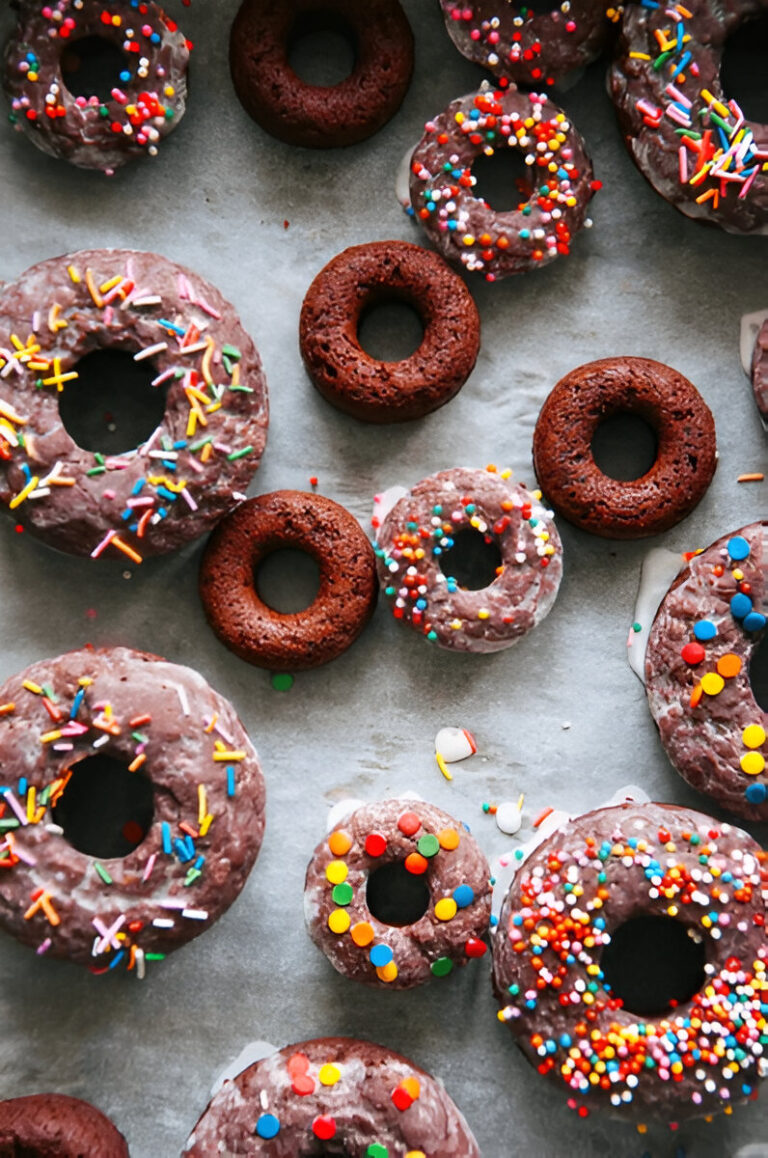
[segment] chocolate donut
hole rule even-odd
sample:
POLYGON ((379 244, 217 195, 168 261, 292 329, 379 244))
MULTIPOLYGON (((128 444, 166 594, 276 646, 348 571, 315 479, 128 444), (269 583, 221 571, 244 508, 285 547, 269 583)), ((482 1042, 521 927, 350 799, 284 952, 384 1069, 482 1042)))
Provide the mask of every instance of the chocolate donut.
POLYGON ((65 958, 101 974, 122 966, 142 978, 147 966, 208 929, 239 895, 258 853, 264 830, 264 782, 255 751, 232 706, 192 670, 131 649, 84 649, 34 664, 0 687, 0 867, 0 926, 41 955, 65 958))
POLYGON ((616 61, 610 72, 610 88, 627 148, 640 171, 661 196, 686 215, 738 233, 764 232, 768 226, 768 126, 746 119, 737 103, 724 93, 720 73, 723 50, 726 42, 745 21, 756 18, 765 7, 759 0, 694 0, 688 5, 631 4, 625 9, 616 61))
POLYGON ((611 28, 610 19, 618 19, 619 12, 606 6, 605 0, 563 0, 549 11, 538 11, 523 3, 516 5, 513 0, 472 0, 471 4, 448 0, 440 0, 447 31, 461 54, 492 72, 496 77, 523 85, 553 85, 573 70, 589 63, 599 56, 609 37, 611 28))
POLYGON ((375 563, 371 546, 357 521, 344 507, 321 495, 287 490, 259 496, 243 503, 215 529, 203 555, 199 583, 201 599, 209 624, 222 642, 245 661, 260 667, 292 671, 314 668, 339 656, 354 642, 372 615, 377 597, 375 563), (283 614, 267 606, 256 591, 255 572, 268 553, 289 547, 309 554, 319 565, 319 588, 316 598, 305 610, 283 614))
POLYGON ((593 1107, 627 1117, 674 1123, 692 1116, 710 1115, 755 1096, 765 1069, 767 975, 764 924, 765 855, 749 834, 697 812, 671 805, 629 803, 588 812, 553 832, 522 863, 505 898, 493 943, 493 986, 501 1007, 499 1019, 508 1024, 529 1061, 564 1088, 570 1106, 585 1117, 593 1107))
POLYGON ((480 318, 473 299, 463 282, 435 253, 397 240, 351 247, 338 255, 316 276, 303 301, 300 324, 300 346, 307 372, 319 392, 334 405, 360 419, 372 422, 395 422, 420 417, 445 404, 459 391, 474 367, 480 344, 480 318), (392 299, 407 302, 418 313, 425 331, 417 351, 397 362, 376 360, 364 351, 358 339, 358 327, 367 309, 392 299))
POLYGON ((166 553, 205 532, 236 504, 258 466, 265 443, 268 412, 266 385, 258 352, 230 305, 212 285, 183 267, 153 254, 111 249, 84 251, 36 264, 0 294, 0 504, 10 509, 13 519, 53 547, 78 555, 126 557, 139 564, 144 556, 166 553), (139 447, 118 455, 80 448, 63 425, 58 395, 77 389, 78 365, 106 351, 127 360, 136 372, 146 368, 147 386, 166 391, 164 413, 153 434, 139 447))
POLYGON ((108 1118, 93 1106, 77 1098, 59 1094, 36 1094, 0 1102, 0 1155, 4 1158, 121 1158, 128 1158, 129 1152, 125 1139, 108 1118))
POLYGON ((562 547, 550 513, 539 503, 540 495, 510 481, 511 472, 457 468, 425 478, 402 497, 383 518, 375 517, 377 565, 380 583, 395 616, 441 647, 457 651, 492 652, 511 646, 547 615, 556 597, 562 574, 562 547), (462 546, 471 554, 484 543, 490 554, 473 574, 455 576, 456 569, 462 571, 462 546), (459 558, 449 555, 460 540, 459 558))
POLYGON ((768 720, 751 687, 749 664, 763 634, 768 612, 768 523, 762 520, 720 538, 702 552, 693 555, 673 583, 659 607, 649 635, 645 661, 646 684, 649 706, 668 757, 685 780, 731 813, 753 820, 768 820, 768 775, 766 771, 768 720))
POLYGON ((443 977, 472 958, 483 957, 490 912, 490 870, 486 858, 467 829, 442 810, 419 800, 394 799, 363 806, 350 813, 316 848, 306 874, 304 898, 306 926, 313 941, 324 952, 336 970, 352 980, 393 989, 414 988, 434 976, 443 977))
POLYGON ((411 161, 410 192, 412 210, 433 244, 446 259, 468 271, 482 273, 488 281, 538 268, 559 256, 569 254, 572 236, 587 223, 586 206, 598 187, 582 139, 559 108, 542 95, 511 90, 497 92, 485 86, 477 93, 452 101, 445 110, 425 125, 425 135, 415 149, 411 161), (491 156, 502 147, 517 149, 531 175, 518 182, 519 202, 514 210, 496 211, 472 192, 476 179, 471 170, 479 156, 491 156))
POLYGON ((11 101, 11 122, 43 151, 83 168, 100 169, 110 174, 134 157, 156 154, 159 142, 178 125, 185 111, 190 45, 171 18, 152 0, 142 0, 141 6, 127 0, 114 0, 107 9, 101 0, 52 0, 51 4, 29 3, 20 6, 18 30, 6 46, 4 88, 11 101), (73 92, 68 85, 66 53, 77 62, 78 51, 95 38, 119 51, 123 62, 109 99, 73 92))
POLYGON ((751 360, 751 376, 754 398, 763 421, 768 421, 768 318, 763 324, 758 332, 751 360))
POLYGON ((349 1038, 333 1037, 301 1042, 287 1047, 244 1070, 217 1093, 194 1128, 183 1153, 191 1158, 209 1158, 214 1154, 246 1154, 274 1158, 306 1158, 323 1153, 376 1158, 405 1155, 411 1158, 480 1158, 480 1151, 464 1119, 441 1083, 406 1058, 379 1045, 349 1038))
POLYGON ((533 462, 539 484, 556 511, 580 528, 607 538, 632 539, 657 534, 670 528, 691 512, 706 492, 715 470, 717 459, 715 427, 712 414, 697 390, 684 376, 661 363, 646 358, 618 357, 598 360, 576 368, 558 382, 543 405, 533 436, 533 462), (634 414, 644 419, 654 431, 658 443, 655 460, 649 470, 637 479, 625 481, 603 474, 591 453, 594 436, 603 420, 618 414, 634 414))
POLYGON ((363 6, 356 0, 243 0, 230 32, 230 68, 236 93, 247 113, 271 135, 290 144, 316 148, 326 148, 356 144, 377 132, 398 111, 409 85, 413 69, 413 38, 410 26, 398 0, 367 0, 363 6), (288 59, 292 45, 303 34, 326 29, 338 30, 354 47, 355 63, 350 75, 333 86, 306 84, 293 70, 288 59))

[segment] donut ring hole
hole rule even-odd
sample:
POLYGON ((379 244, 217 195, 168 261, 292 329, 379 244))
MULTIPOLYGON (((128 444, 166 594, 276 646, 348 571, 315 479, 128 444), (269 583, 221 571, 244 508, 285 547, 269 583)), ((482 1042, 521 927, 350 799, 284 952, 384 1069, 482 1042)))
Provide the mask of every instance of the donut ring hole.
POLYGON ((763 632, 753 649, 749 661, 748 673, 751 689, 757 705, 764 711, 768 711, 768 633, 763 632))
POLYGON ((768 14, 762 14, 753 19, 744 21, 725 41, 721 60, 720 77, 726 100, 735 100, 746 117, 755 122, 768 123, 768 91, 765 80, 768 69, 768 14))
POLYGON ((352 26, 340 14, 329 11, 299 13, 287 40, 287 57, 289 66, 303 84, 320 88, 332 88, 344 82, 354 72, 358 57, 358 39, 352 26))
POLYGON ((438 558, 439 568, 446 577, 454 579, 460 588, 474 591, 487 589, 498 577, 502 564, 502 555, 495 537, 489 534, 484 534, 472 528, 464 528, 452 535, 453 545, 445 550, 438 558))
POLYGON ((674 918, 654 915, 641 915, 629 919, 613 929, 610 942, 602 952, 600 963, 606 986, 610 986, 612 996, 622 1000, 624 1009, 633 1014, 649 1017, 662 1014, 689 1001, 705 984, 706 951, 704 942, 694 928, 674 918))
POLYGON ((320 585, 320 570, 317 560, 306 551, 296 548, 278 547, 259 558, 254 567, 254 587, 259 598, 271 609, 281 614, 296 614, 309 608, 317 599, 320 585))
POLYGON ((430 904, 430 890, 424 875, 409 872, 403 861, 392 861, 373 870, 368 876, 366 888, 366 901, 368 909, 377 921, 389 926, 402 927, 413 925, 425 914, 430 904))
POLYGON ((534 191, 533 168, 526 164, 521 149, 508 147, 497 149, 491 154, 480 153, 472 164, 471 172, 475 182, 472 188, 472 195, 497 212, 506 212, 522 209, 532 197, 534 191))
POLYGON ((147 440, 162 422, 165 414, 168 384, 152 387, 158 371, 151 359, 134 360, 134 349, 107 347, 92 350, 64 370, 77 373, 78 377, 66 382, 58 396, 60 418, 69 435, 81 449, 109 454, 120 454, 132 450, 147 440))
POLYGON ((599 422, 592 437, 591 452, 598 470, 603 474, 616 481, 634 481, 646 475, 652 468, 656 460, 658 451, 658 436, 653 423, 643 414, 622 410, 608 415, 599 422))
POLYGON ((425 327, 423 317, 415 301, 408 294, 383 291, 371 295, 363 306, 357 325, 357 341, 364 352, 374 360, 387 363, 397 363, 410 358, 420 347, 424 341, 425 327))
POLYGON ((63 83, 73 97, 96 98, 102 105, 109 101, 115 88, 119 89, 130 82, 132 74, 128 58, 110 38, 95 35, 87 35, 72 41, 64 41, 60 59, 60 74, 63 83))
POLYGON ((133 852, 144 840, 152 825, 154 816, 153 784, 141 771, 129 772, 127 763, 111 755, 98 754, 85 757, 72 766, 70 779, 52 811, 54 822, 62 828, 64 839, 78 851, 90 856, 107 859, 122 858, 133 852))

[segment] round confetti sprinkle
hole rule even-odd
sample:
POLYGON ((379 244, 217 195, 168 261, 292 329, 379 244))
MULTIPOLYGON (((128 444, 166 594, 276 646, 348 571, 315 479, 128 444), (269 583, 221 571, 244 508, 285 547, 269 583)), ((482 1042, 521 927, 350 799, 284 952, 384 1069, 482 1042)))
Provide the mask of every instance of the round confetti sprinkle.
POLYGON ((465 944, 465 952, 468 957, 473 958, 478 958, 484 956, 487 951, 487 947, 485 943, 478 938, 470 937, 465 944))
POLYGON ((734 536, 728 540, 727 547, 731 559, 735 561, 740 561, 748 557, 750 553, 750 548, 749 544, 745 538, 741 536, 734 536))
POLYGON ((749 775, 759 775, 765 768, 765 759, 762 754, 756 751, 750 751, 741 756, 740 765, 743 772, 749 775))
POLYGON ((758 612, 752 611, 745 616, 742 625, 746 631, 753 632, 760 630, 765 626, 767 621, 765 615, 758 612))
POLYGON ((326 1141, 331 1139, 335 1136, 336 1130, 336 1124, 334 1118, 329 1116, 319 1116, 312 1122, 312 1130, 314 1134, 318 1139, 326 1141))
POLYGON ((256 1134, 263 1139, 272 1139, 277 1135, 280 1129, 280 1124, 278 1118, 271 1114, 262 1114, 259 1118, 256 1124, 256 1134))
POLYGON ((329 1063, 322 1066, 318 1072, 318 1080, 324 1086, 333 1086, 341 1079, 341 1072, 337 1066, 329 1063))
POLYGON ((376 833, 371 833, 366 837, 365 844, 365 850, 368 855, 374 857, 380 857, 386 849, 387 845, 387 840, 382 834, 376 833))
POLYGON ((289 673, 275 673, 271 678, 271 685, 274 690, 284 692, 290 690, 294 683, 294 676, 289 673))
POLYGON ((460 834, 454 829, 442 829, 438 834, 439 845, 445 850, 450 851, 454 850, 459 846, 460 840, 460 834))
POLYGON ((334 856, 342 856, 346 854, 352 846, 352 838, 345 830, 337 830, 331 834, 328 840, 329 849, 334 856))
POLYGON ((350 926, 351 921, 349 915, 342 909, 336 909, 329 914, 328 921, 328 925, 331 931, 336 934, 342 934, 346 933, 350 926))
POLYGON ((430 864, 427 859, 418 853, 411 853, 405 858, 404 865, 407 871, 415 875, 420 875, 426 873, 430 864))
POLYGON ((332 899, 335 904, 340 906, 344 906, 348 905, 353 901, 354 891, 350 884, 345 882, 334 887, 332 891, 332 899))
POLYGON ((742 733, 742 741, 747 748, 754 749, 761 747, 766 739, 766 733, 763 727, 757 723, 746 727, 742 733))
POLYGON ((389 1153, 388 1148, 378 1143, 374 1143, 369 1145, 365 1152, 365 1158, 388 1158, 389 1153))
POLYGON ((326 868, 326 877, 329 882, 333 884, 340 884, 346 880, 348 873, 348 867, 343 861, 331 861, 326 868))
POLYGON ((474 890, 468 884, 462 884, 455 889, 453 893, 453 899, 459 909, 467 908, 474 900, 474 890))
POLYGON ((683 647, 681 653, 684 662, 692 666, 697 665, 703 661, 705 657, 705 649, 698 643, 694 642, 690 642, 683 647))
POLYGON ((412 812, 404 812, 398 819, 397 824, 398 828, 404 835, 413 836, 421 826, 421 822, 418 816, 412 812))
POLYGON ((732 615, 737 619, 743 619, 751 612, 753 604, 751 599, 746 595, 742 593, 738 593, 731 598, 730 607, 732 615))
POLYGON ((437 836, 433 834, 426 834, 421 837, 417 843, 417 847, 418 851, 423 857, 430 858, 436 855, 440 848, 440 842, 437 836))
POLYGON ((725 681, 720 675, 715 672, 709 672, 702 677, 701 684, 702 689, 707 695, 714 696, 719 694, 723 689, 725 685, 725 681))
POLYGON ((373 965, 378 968, 382 967, 390 963, 393 959, 394 955, 392 950, 388 945, 382 944, 377 944, 372 947, 370 951, 370 960, 373 965))
POLYGON ((717 634, 717 629, 714 623, 710 620, 699 620, 695 625, 693 629, 696 639, 702 642, 708 641, 714 638, 717 634))
POLYGON ((360 947, 364 947, 370 944, 374 938, 374 931, 372 926, 367 922, 359 922, 351 927, 350 935, 354 943, 360 947))
POLYGON ((449 921, 455 916, 458 908, 456 901, 452 898, 441 898, 435 905, 434 910, 436 917, 442 921, 449 921))
POLYGON ((753 804, 763 804, 768 796, 768 789, 763 783, 755 783, 748 786, 745 791, 745 796, 748 801, 753 804))
POLYGON ((447 957, 441 957, 432 962, 430 967, 432 975, 440 977, 446 976, 453 971, 453 961, 447 957))
POLYGON ((740 657, 733 653, 726 653, 718 659, 716 664, 717 672, 723 677, 727 679, 736 677, 742 669, 742 661, 740 657))
POLYGON ((376 968, 376 973, 379 979, 386 983, 390 983, 396 979, 398 975, 398 969, 393 960, 386 965, 376 968))

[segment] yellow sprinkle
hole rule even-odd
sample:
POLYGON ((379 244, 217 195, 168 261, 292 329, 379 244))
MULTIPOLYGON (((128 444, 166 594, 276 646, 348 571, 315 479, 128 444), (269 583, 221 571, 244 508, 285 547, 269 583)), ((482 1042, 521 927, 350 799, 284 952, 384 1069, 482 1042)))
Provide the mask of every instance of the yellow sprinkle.
POLYGON ((325 1064, 318 1070, 318 1079, 321 1084, 325 1086, 333 1086, 341 1079, 341 1072, 338 1067, 332 1064, 325 1064))
POLYGON ((213 814, 208 813, 200 824, 199 830, 201 836, 205 836, 209 830, 214 818, 213 814))
POLYGON ((462 622, 459 618, 454 618, 449 625, 453 630, 460 630, 462 626, 462 622))
POLYGON ((28 788, 27 801, 27 817, 30 822, 34 820, 36 809, 36 788, 32 786, 28 788))
POLYGON ((86 688, 93 685, 94 680, 90 677, 80 677, 78 680, 78 685, 81 687, 86 688))
POLYGON ((340 935, 346 933, 350 926, 351 921, 347 912, 343 909, 336 909, 328 916, 328 926, 333 933, 340 935))
POLYGON ((376 972, 379 979, 386 983, 394 981, 398 975, 398 970, 394 961, 390 961, 384 966, 377 967, 376 972))
POLYGON ((206 817, 207 811, 207 795, 205 786, 203 784, 199 784, 198 789, 198 798, 199 802, 198 815, 198 824, 202 825, 206 817))
POLYGON ((122 282, 122 275, 116 275, 99 287, 99 293, 105 294, 122 282))
POLYGON ((720 675, 715 672, 709 672, 702 677, 701 684, 703 691, 710 696, 718 695, 722 690, 725 685, 725 681, 720 675))
POLYGON ((185 433, 187 438, 191 437, 196 433, 197 419, 197 414, 195 410, 190 410, 190 412, 185 433))
POLYGON ((213 753, 213 760, 216 762, 223 762, 230 761, 235 762, 245 760, 247 753, 242 750, 220 750, 213 753))
POLYGON ((757 724, 746 726, 742 733, 742 741, 747 748, 754 749, 761 747, 766 739, 766 733, 763 727, 757 724))
POLYGON ((477 611, 477 615, 478 619, 487 620, 490 616, 490 610, 483 608, 477 611))
POLYGON ((332 884, 337 885, 343 883, 346 879, 348 875, 348 866, 342 861, 336 860, 329 863, 326 869, 326 879, 332 884))
POLYGON ((81 277, 78 271, 74 265, 70 265, 67 267, 67 271, 70 277, 71 281, 75 284, 81 284, 81 277))
POLYGON ((754 751, 750 751, 741 756, 740 765, 743 772, 748 775, 759 775, 765 769, 765 759, 761 753, 754 751))
POLYGON ((465 234, 462 239, 464 246, 470 247, 475 244, 475 239, 473 235, 469 234, 465 234))
POLYGON ((636 59, 650 61, 652 57, 648 54, 639 52, 630 52, 629 56, 632 59, 636 59))
POLYGON ((200 457, 201 462, 205 463, 208 462, 213 452, 213 447, 211 442, 206 442, 203 447, 200 457))
POLYGON ((444 777, 449 781, 453 779, 452 773, 449 770, 444 759, 440 753, 436 753, 436 761, 439 768, 444 777))
POLYGON ((35 694, 39 695, 43 694, 43 689, 37 684, 29 680, 25 680, 22 684, 23 688, 35 694))
POLYGON ((13 713, 16 707, 15 702, 8 702, 0 705, 0 716, 8 715, 13 713))
POLYGON ((220 400, 216 402, 211 404, 206 407, 206 413, 209 414, 213 413, 222 408, 222 404, 220 400))
POLYGON ((459 124, 463 123, 465 118, 463 113, 459 111, 455 115, 455 122, 459 124))
POLYGON ((62 734, 60 730, 53 730, 40 736, 40 742, 44 744, 54 742, 60 739, 62 734))
POLYGON ((213 380, 211 372, 211 364, 215 347, 214 339, 209 336, 206 341, 207 347, 201 362, 201 372, 206 383, 209 386, 213 385, 213 380))
POLYGON ((442 921, 449 921, 455 916, 458 909, 456 901, 452 898, 443 898, 435 904, 434 911, 437 918, 442 921))
POLYGON ((13 510, 23 503, 28 496, 35 490, 39 483, 39 477, 34 475, 25 486, 9 503, 9 509, 13 510))

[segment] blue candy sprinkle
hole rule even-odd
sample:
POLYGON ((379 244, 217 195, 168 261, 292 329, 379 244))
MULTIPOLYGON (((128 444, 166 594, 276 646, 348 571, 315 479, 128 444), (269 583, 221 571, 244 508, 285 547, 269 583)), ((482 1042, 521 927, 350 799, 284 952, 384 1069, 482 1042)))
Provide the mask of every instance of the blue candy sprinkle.
POLYGON ((258 1136, 263 1139, 272 1139, 277 1135, 280 1129, 280 1124, 278 1119, 275 1115, 269 1114, 262 1114, 257 1121, 255 1131, 258 1136))
POLYGON ((734 536, 728 540, 727 547, 730 557, 735 561, 739 561, 748 557, 750 553, 750 546, 747 540, 741 536, 734 536))
POLYGON ((370 952, 370 961, 377 968, 385 966, 393 960, 394 955, 392 949, 388 946, 384 944, 378 944, 373 946, 370 952))
POLYGON ((766 616, 758 612, 752 611, 744 617, 742 625, 745 630, 749 632, 754 632, 762 629, 766 624, 766 616))
POLYGON ((738 593, 731 598, 730 607, 732 615, 737 619, 742 619, 748 615, 751 611, 753 606, 752 601, 748 596, 742 593, 738 593))
POLYGON ((701 642, 710 640, 717 635, 717 629, 715 625, 712 621, 704 619, 696 623, 693 628, 694 636, 701 642))
POLYGON ((763 804, 768 796, 768 788, 762 783, 749 784, 745 791, 745 796, 748 802, 752 804, 763 804))
POLYGON ((474 890, 468 884, 462 884, 455 889, 453 893, 453 898, 459 909, 467 908, 474 900, 474 890))

